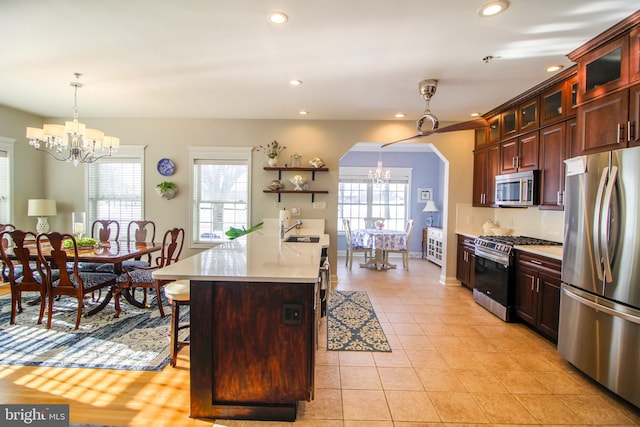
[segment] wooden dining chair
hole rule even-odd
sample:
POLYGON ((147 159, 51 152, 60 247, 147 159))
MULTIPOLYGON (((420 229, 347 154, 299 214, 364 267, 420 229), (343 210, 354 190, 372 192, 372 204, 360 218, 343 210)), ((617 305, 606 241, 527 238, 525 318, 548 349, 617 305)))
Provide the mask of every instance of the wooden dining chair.
POLYGON ((353 242, 353 237, 350 225, 350 219, 343 219, 343 223, 344 227, 346 242, 346 258, 345 265, 351 269, 352 267, 353 257, 354 253, 364 253, 365 259, 365 263, 372 255, 372 250, 371 246, 366 247, 364 246, 358 245, 353 242))
POLYGON ((31 250, 24 242, 30 240, 35 241, 36 237, 35 233, 29 231, 15 230, 0 232, 0 239, 11 241, 11 248, 0 244, 0 251, 3 261, 7 267, 7 273, 11 294, 11 309, 10 324, 15 324, 17 314, 23 312, 22 303, 22 292, 35 292, 39 293, 40 310, 37 323, 41 324, 43 319, 46 302, 46 293, 47 289, 43 279, 43 272, 41 267, 38 263, 31 260, 31 250), (8 255, 11 251, 16 261, 15 266, 12 258, 8 255))
MULTIPOLYGON (((129 223, 127 229, 127 241, 128 245, 136 243, 151 242, 155 242, 156 232, 156 226, 153 221, 143 220, 134 220, 129 223)), ((152 256, 149 254, 146 262, 139 257, 133 260, 123 261, 123 267, 125 270, 137 267, 149 267, 152 263, 152 256)))
MULTIPOLYGON (((38 261, 44 268, 44 278, 47 289, 48 309, 47 329, 51 328, 54 300, 59 296, 70 296, 77 298, 77 311, 75 329, 79 328, 85 297, 95 291, 115 287, 117 275, 113 273, 80 271, 79 267, 77 242, 74 236, 68 233, 50 232, 38 234, 36 238, 36 243, 38 251, 38 261), (73 243, 67 251, 63 247, 63 242, 68 239, 73 243), (54 273, 54 267, 66 264, 67 268, 58 269, 58 278, 54 273), (50 254, 48 249, 50 245, 50 254)), ((111 298, 109 293, 105 298, 111 298)), ((104 303, 109 300, 104 299, 104 303)))
POLYGON ((411 236, 414 225, 414 220, 408 220, 408 221, 405 227, 405 231, 407 236, 406 241, 406 247, 401 249, 397 249, 385 250, 384 259, 385 257, 385 263, 389 264, 388 263, 388 253, 398 253, 402 254, 403 260, 403 266, 406 271, 410 270, 409 269, 409 264, 410 242, 411 236))
POLYGON ((165 313, 163 307, 161 289, 165 284, 171 282, 171 280, 157 280, 152 277, 153 271, 171 264, 179 260, 183 247, 185 235, 185 230, 182 228, 173 228, 166 231, 163 238, 161 254, 153 265, 146 267, 133 268, 129 270, 125 270, 125 273, 118 278, 118 287, 125 289, 129 289, 133 295, 136 288, 149 289, 155 289, 158 306, 161 316, 164 317, 165 313))
MULTIPOLYGON (((2 275, 3 281, 7 282, 9 281, 8 274, 8 264, 2 259, 2 275)), ((7 234, 0 239, 0 243, 5 249, 11 245, 11 237, 7 234)), ((16 229, 13 224, 0 224, 0 233, 7 231, 12 231, 16 229)))
POLYGON ((92 225, 91 232, 91 236, 99 242, 118 241, 120 233, 120 225, 118 221, 114 220, 95 220, 92 225))

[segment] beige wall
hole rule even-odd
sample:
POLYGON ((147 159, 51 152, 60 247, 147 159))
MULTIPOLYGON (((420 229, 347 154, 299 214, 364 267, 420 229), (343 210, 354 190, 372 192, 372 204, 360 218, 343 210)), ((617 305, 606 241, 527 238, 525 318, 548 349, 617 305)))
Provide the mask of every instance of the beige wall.
MULTIPOLYGON (((330 169, 329 173, 318 173, 309 187, 329 190, 327 195, 316 195, 316 201, 327 201, 327 210, 313 210, 310 195, 282 195, 282 203, 278 204, 276 195, 261 192, 270 181, 277 178, 276 174, 262 169, 266 162, 261 152, 253 152, 252 225, 265 218, 274 218, 281 207, 300 207, 302 218, 323 218, 332 241, 336 241, 338 169, 339 160, 356 142, 386 142, 412 135, 415 131, 414 122, 380 121, 249 120, 187 119, 82 119, 88 126, 98 128, 110 135, 119 136, 122 144, 145 145, 145 217, 156 221, 159 231, 174 226, 189 227, 189 171, 187 146, 257 146, 275 139, 287 146, 285 158, 297 151, 302 157, 303 163, 316 156, 321 157, 330 169), (168 179, 179 185, 178 197, 168 201, 155 196, 155 185, 165 179, 156 170, 157 161, 164 157, 172 158, 176 166, 176 173, 168 179)), ((71 211, 83 209, 84 189, 84 166, 76 166, 52 160, 42 153, 36 153, 29 147, 24 136, 24 129, 27 125, 40 126, 43 122, 36 117, 6 109, 8 121, 3 108, 0 120, 0 135, 16 139, 16 162, 19 170, 35 169, 20 187, 24 194, 16 192, 16 206, 20 206, 15 213, 17 225, 31 228, 32 218, 24 219, 27 198, 38 197, 54 198, 57 202, 59 216, 49 219, 52 228, 69 231, 71 211)), ((469 203, 471 199, 473 160, 473 131, 433 135, 428 139, 447 161, 450 178, 444 184, 449 190, 444 204, 469 203)), ((455 283, 455 209, 449 209, 443 219, 447 235, 447 263, 443 271, 442 282, 455 283)), ((331 262, 336 263, 336 248, 334 244, 330 253, 331 262)), ((195 253, 194 249, 186 248, 186 256, 195 253)), ((22 179, 19 172, 16 181, 22 179)))

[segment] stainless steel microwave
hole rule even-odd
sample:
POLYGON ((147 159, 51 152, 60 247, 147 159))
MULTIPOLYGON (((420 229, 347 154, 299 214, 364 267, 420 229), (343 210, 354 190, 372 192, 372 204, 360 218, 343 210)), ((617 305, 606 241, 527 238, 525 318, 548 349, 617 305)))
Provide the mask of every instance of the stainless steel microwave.
POLYGON ((538 205, 539 201, 539 192, 538 188, 539 178, 539 170, 528 171, 496 176, 495 183, 495 196, 496 204, 500 206, 515 207, 524 207, 538 205))

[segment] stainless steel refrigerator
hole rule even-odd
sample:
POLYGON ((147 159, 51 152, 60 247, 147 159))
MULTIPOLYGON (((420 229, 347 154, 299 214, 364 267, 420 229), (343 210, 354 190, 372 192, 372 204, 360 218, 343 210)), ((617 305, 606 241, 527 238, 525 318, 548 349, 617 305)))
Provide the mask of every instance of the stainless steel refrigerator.
POLYGON ((573 365, 612 391, 640 408, 640 146, 566 160, 566 177, 564 235, 558 352, 573 365))

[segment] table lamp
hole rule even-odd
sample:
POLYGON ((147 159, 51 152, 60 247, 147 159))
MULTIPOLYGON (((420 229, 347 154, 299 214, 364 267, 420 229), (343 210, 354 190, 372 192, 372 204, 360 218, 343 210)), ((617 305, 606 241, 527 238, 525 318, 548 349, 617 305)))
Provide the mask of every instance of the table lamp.
POLYGON ((428 200, 423 210, 421 211, 425 212, 429 213, 426 224, 429 227, 433 225, 433 217, 432 219, 433 212, 438 212, 439 210, 435 204, 436 203, 432 200, 428 200))
POLYGON ((45 233, 49 231, 49 226, 47 217, 57 215, 56 204, 55 200, 49 199, 28 199, 28 216, 33 216, 38 217, 36 228, 37 233, 45 233))

